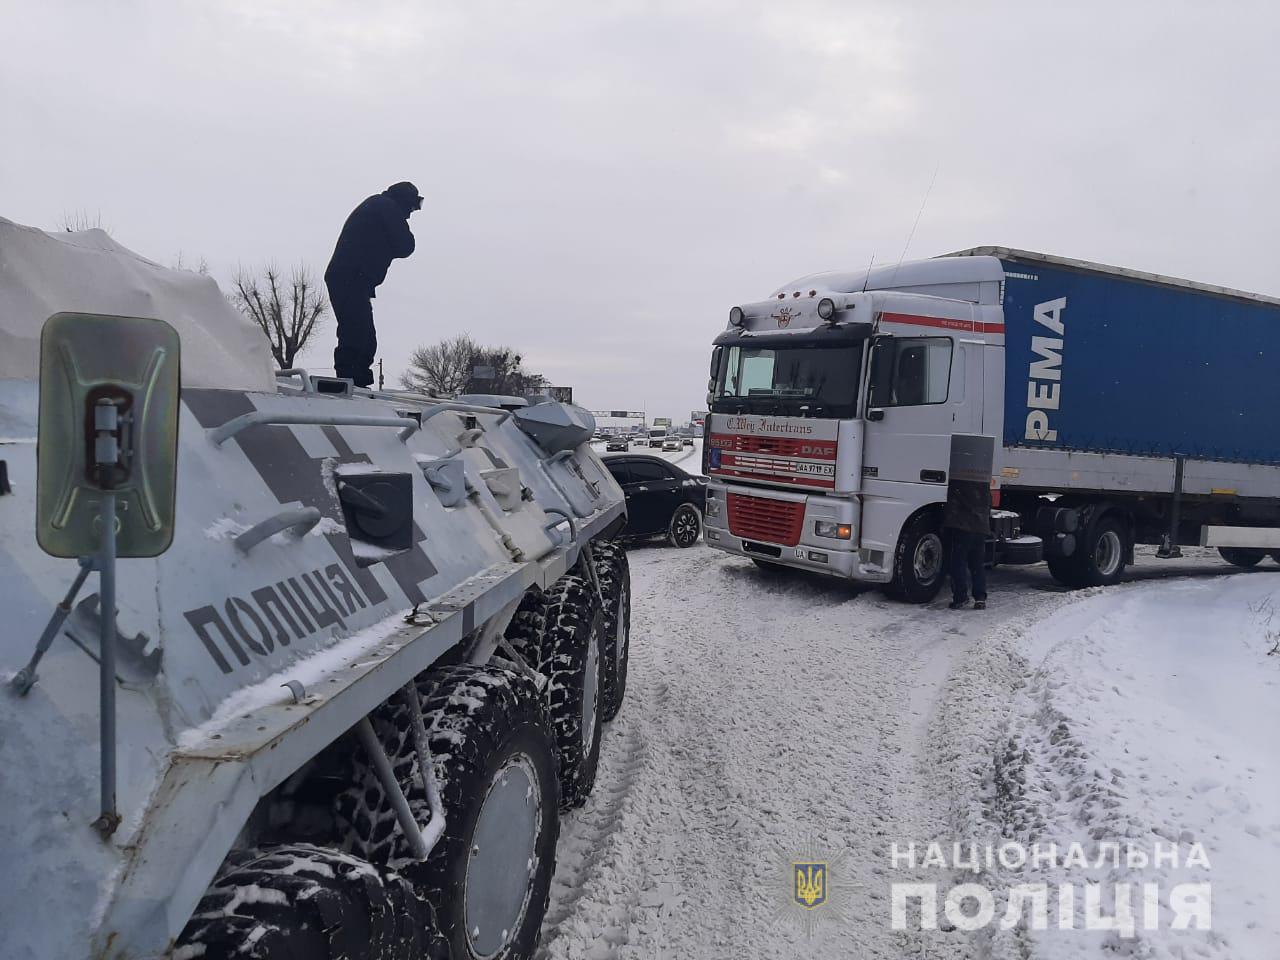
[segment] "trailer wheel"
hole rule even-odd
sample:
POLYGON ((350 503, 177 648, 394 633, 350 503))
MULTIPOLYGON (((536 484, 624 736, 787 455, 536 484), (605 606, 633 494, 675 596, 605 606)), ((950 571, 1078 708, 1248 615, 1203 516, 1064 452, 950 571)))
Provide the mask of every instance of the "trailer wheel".
POLYGON ((565 575, 547 590, 546 627, 542 640, 542 659, 538 668, 549 680, 546 690, 547 712, 556 747, 559 770, 561 809, 582 805, 593 788, 598 764, 602 721, 602 695, 605 667, 602 646, 604 631, 604 614, 593 586, 579 576, 565 575))
POLYGON ((1122 578, 1129 549, 1127 529, 1121 519, 1114 514, 1107 514, 1086 526, 1086 531, 1078 549, 1070 560, 1075 560, 1074 585, 1083 587, 1115 584, 1122 578))
POLYGON ((936 515, 926 512, 917 515, 910 520, 902 531, 894 555, 893 578, 884 591, 893 598, 916 604, 926 603, 934 599, 942 587, 946 574, 945 551, 936 515))
MULTIPOLYGON (((392 809, 362 750, 355 751, 355 786, 340 798, 340 814, 349 826, 352 846, 368 848, 397 867, 435 907, 440 930, 449 943, 453 959, 525 960, 533 955, 548 901, 558 834, 556 760, 541 699, 531 680, 509 670, 463 664, 429 672, 419 683, 435 775, 439 783, 446 827, 425 863, 413 859, 392 809)), ((407 709, 394 699, 371 718, 418 820, 429 823, 429 808, 419 778, 407 709)))
POLYGON ((604 600, 602 655, 604 663, 603 702, 602 718, 606 721, 612 720, 620 710, 624 698, 628 673, 630 614, 630 579, 628 558, 622 546, 612 541, 596 541, 592 546, 596 574, 599 581, 604 600))
POLYGON ((1266 556, 1266 551, 1258 549, 1222 547, 1219 552, 1223 560, 1235 566, 1246 569, 1256 567, 1266 556))
POLYGON ((398 874, 377 869, 366 860, 332 849, 302 843, 251 852, 215 880, 200 902, 174 948, 173 960, 300 960, 449 960, 449 946, 438 930, 432 908, 408 880, 398 874))
POLYGON ((702 533, 703 520, 701 512, 694 505, 686 503, 680 505, 673 514, 670 523, 667 536, 669 544, 679 548, 688 548, 694 546, 698 541, 702 533))
POLYGON ((1074 589, 1085 585, 1080 578, 1079 566, 1076 555, 1067 557, 1054 556, 1047 559, 1047 565, 1050 573, 1054 580, 1063 586, 1074 589))

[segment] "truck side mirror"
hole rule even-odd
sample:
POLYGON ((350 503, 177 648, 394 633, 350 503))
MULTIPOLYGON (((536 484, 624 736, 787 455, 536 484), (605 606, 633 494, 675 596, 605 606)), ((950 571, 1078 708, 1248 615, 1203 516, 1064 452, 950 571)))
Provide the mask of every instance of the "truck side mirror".
POLYGON ((718 376, 723 347, 715 347, 713 350, 710 363, 709 377, 711 381, 708 390, 714 390, 714 383, 718 376))
POLYGON ((94 556, 103 544, 101 505, 104 494, 113 494, 120 508, 115 515, 117 557, 155 557, 168 549, 174 533, 179 396, 180 339, 173 327, 160 320, 59 312, 45 321, 41 336, 37 465, 36 532, 40 548, 54 556, 68 558, 94 556))

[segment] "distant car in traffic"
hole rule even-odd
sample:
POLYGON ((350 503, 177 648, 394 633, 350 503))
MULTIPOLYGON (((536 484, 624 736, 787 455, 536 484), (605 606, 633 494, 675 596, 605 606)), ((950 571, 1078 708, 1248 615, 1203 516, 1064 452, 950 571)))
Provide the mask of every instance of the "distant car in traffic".
POLYGON ((685 436, 682 440, 682 446, 686 446, 690 447, 694 446, 694 439, 690 436, 685 436))
POLYGON ((662 448, 663 452, 674 451, 679 451, 683 448, 679 437, 669 436, 663 441, 662 448))
POLYGON ((624 491, 628 514, 627 524, 622 533, 622 538, 637 539, 663 536, 674 546, 685 548, 695 545, 702 533, 707 478, 689 474, 667 460, 652 455, 633 454, 624 456, 605 456, 604 463, 624 491))
POLYGON ((606 444, 606 452, 621 451, 628 451, 630 447, 630 439, 625 436, 614 436, 609 438, 606 444))

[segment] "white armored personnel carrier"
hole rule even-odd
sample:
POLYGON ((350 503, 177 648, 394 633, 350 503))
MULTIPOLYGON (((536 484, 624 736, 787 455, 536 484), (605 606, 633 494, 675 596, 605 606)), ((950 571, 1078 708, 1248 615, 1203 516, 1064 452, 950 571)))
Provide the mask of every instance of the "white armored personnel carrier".
POLYGON ((49 234, 0 220, 0 881, 0 953, 8 960, 151 958, 522 958, 534 954, 552 880, 560 810, 582 802, 593 786, 603 723, 620 709, 626 677, 630 584, 625 554, 607 539, 625 521, 623 495, 588 445, 595 424, 580 408, 494 397, 447 401, 393 392, 352 391, 349 382, 272 369, 265 338, 228 306, 212 280, 144 261, 99 232, 49 234))

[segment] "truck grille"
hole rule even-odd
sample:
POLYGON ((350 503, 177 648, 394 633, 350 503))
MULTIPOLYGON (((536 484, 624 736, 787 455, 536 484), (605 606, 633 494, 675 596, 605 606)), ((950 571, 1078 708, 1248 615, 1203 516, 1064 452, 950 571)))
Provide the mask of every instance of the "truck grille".
POLYGON ((728 520, 731 533, 737 537, 789 546, 797 544, 802 534, 805 502, 796 502, 729 493, 728 498, 728 520))

